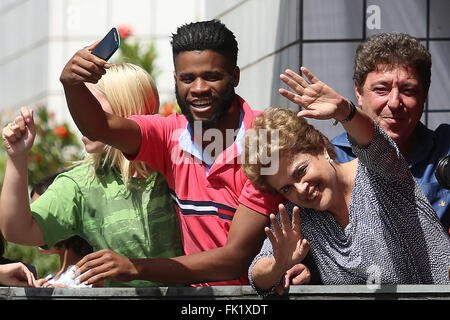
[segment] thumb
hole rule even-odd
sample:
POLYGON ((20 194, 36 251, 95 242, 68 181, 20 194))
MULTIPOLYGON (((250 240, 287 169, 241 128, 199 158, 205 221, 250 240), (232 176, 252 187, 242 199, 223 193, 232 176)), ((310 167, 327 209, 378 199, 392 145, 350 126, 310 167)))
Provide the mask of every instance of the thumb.
POLYGON ((30 117, 26 119, 26 123, 28 128, 29 128, 30 133, 35 137, 36 131, 34 120, 34 111, 32 108, 30 111, 30 117))
POLYGON ((98 45, 101 40, 102 39, 98 40, 92 44, 86 47, 89 51, 91 51, 98 45))

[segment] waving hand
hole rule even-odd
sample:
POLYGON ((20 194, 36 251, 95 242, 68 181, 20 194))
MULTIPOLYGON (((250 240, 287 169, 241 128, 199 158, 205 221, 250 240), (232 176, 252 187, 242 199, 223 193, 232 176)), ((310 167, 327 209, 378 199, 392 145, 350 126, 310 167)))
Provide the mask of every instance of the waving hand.
POLYGON ((299 116, 323 120, 334 118, 337 120, 342 120, 346 118, 348 114, 348 103, 346 99, 337 93, 330 87, 319 79, 306 68, 302 66, 301 70, 307 78, 309 82, 304 78, 290 69, 286 69, 285 74, 280 75, 280 79, 296 92, 295 93, 284 89, 279 89, 279 93, 286 98, 304 108, 297 114, 299 116))

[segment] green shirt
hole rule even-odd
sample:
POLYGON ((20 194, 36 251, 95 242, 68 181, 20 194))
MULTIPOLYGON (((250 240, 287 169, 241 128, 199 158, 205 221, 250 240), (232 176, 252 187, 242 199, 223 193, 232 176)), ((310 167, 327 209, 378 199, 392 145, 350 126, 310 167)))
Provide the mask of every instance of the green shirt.
MULTIPOLYGON (((42 196, 31 204, 32 215, 39 225, 45 239, 47 249, 53 246, 59 241, 64 240, 74 235, 79 235, 88 241, 95 251, 108 248, 128 258, 174 257, 183 254, 178 221, 165 179, 156 171, 147 180, 131 178, 126 189, 120 173, 114 169, 110 170, 99 169, 94 176, 93 164, 83 164, 67 172, 60 174, 42 196)), ((104 286, 166 286, 167 284, 156 283, 147 281, 133 281, 126 283, 120 283, 109 280, 104 286)))

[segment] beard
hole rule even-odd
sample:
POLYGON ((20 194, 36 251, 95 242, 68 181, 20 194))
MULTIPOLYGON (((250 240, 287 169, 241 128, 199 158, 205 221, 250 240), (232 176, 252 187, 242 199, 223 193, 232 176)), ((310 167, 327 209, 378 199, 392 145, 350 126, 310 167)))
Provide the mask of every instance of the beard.
MULTIPOLYGON (((226 91, 224 95, 219 97, 214 97, 215 102, 216 106, 214 113, 210 119, 201 121, 202 125, 204 129, 216 128, 220 122, 224 117, 230 108, 232 104, 235 97, 234 82, 230 76, 229 82, 228 80, 226 91)), ((175 84, 175 91, 177 102, 183 114, 187 119, 192 129, 194 126, 194 121, 196 121, 186 101, 179 94, 177 86, 175 84)))

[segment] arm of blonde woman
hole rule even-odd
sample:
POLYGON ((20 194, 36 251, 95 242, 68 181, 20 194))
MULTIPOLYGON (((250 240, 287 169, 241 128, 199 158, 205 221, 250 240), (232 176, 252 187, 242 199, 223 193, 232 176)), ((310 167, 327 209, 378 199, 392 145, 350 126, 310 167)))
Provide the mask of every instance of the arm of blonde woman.
POLYGON ((12 263, 0 265, 0 284, 7 286, 26 286, 35 287, 35 279, 33 274, 23 263, 17 262, 19 263, 12 263))
POLYGON ((28 153, 33 144, 36 132, 35 131, 33 116, 33 110, 22 107, 20 116, 6 126, 2 131, 3 142, 6 150, 7 155, 6 166, 2 190, 0 197, 0 227, 6 240, 25 245, 35 246, 44 245, 45 243, 42 233, 38 225, 31 215, 28 194, 28 153))
POLYGON ((298 116, 321 120, 332 119, 342 123, 344 128, 360 147, 368 146, 373 139, 374 131, 374 124, 372 119, 363 111, 359 108, 354 107, 351 102, 337 93, 330 87, 320 80, 305 67, 301 67, 301 71, 309 81, 298 74, 291 70, 287 69, 284 74, 280 75, 280 79, 296 92, 295 93, 284 89, 279 89, 279 93, 286 98, 304 108, 298 114, 298 116))
MULTIPOLYGON (((279 224, 274 214, 269 215, 273 228, 273 233, 270 228, 266 227, 265 232, 272 246, 272 257, 264 257, 257 261, 252 270, 252 278, 255 285, 260 289, 267 290, 278 284, 285 274, 289 269, 302 261, 305 257, 309 250, 309 242, 302 237, 300 222, 300 209, 294 206, 293 213, 292 224, 290 223, 289 218, 284 205, 279 206, 281 225, 279 224)), ((282 283, 283 287, 286 288, 285 283, 282 283)))

